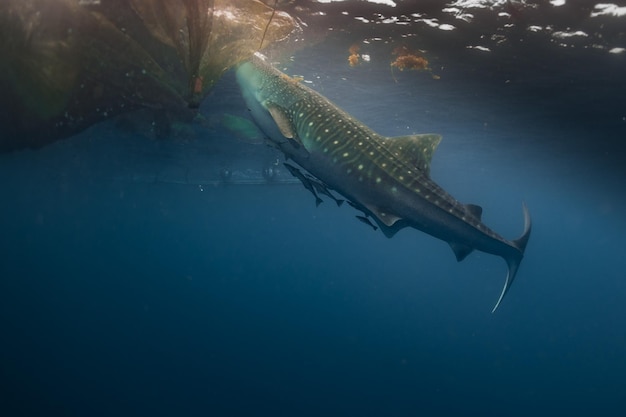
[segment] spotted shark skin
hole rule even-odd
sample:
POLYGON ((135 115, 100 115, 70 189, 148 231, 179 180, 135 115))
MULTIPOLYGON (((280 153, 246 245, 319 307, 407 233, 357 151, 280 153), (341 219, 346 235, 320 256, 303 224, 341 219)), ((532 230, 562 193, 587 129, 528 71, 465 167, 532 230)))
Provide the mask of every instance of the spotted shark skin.
POLYGON ((401 228, 412 227, 449 243, 459 262, 475 249, 502 257, 507 262, 508 272, 501 295, 492 311, 495 312, 514 280, 531 232, 531 222, 528 210, 523 204, 525 230, 519 239, 508 241, 481 222, 482 209, 478 206, 460 203, 429 178, 431 158, 442 137, 436 134, 425 134, 394 137, 386 137, 378 134, 318 93, 276 69, 258 52, 237 68, 237 78, 243 95, 255 121, 273 144, 299 165, 330 188, 342 195, 355 207, 374 220, 386 236, 391 237, 401 228))

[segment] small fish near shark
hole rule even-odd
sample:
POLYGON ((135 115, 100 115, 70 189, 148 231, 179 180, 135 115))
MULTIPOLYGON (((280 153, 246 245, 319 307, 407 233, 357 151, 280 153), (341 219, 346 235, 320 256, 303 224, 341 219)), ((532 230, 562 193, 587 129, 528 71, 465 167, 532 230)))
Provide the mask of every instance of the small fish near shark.
POLYGON ((304 187, 312 193, 315 199, 316 206, 319 206, 323 201, 318 195, 313 185, 313 181, 308 178, 298 169, 290 164, 284 163, 284 165, 289 171, 293 176, 300 180, 304 187))
POLYGON ((374 231, 378 230, 378 227, 373 224, 372 223, 370 219, 366 216, 361 215, 357 215, 356 218, 363 223, 371 227, 374 231))
POLYGON ((531 219, 527 207, 523 203, 524 231, 518 239, 508 241, 481 222, 482 208, 476 205, 460 203, 430 178, 430 165, 432 156, 442 137, 436 134, 422 134, 394 137, 385 137, 375 132, 318 93, 273 67, 262 54, 256 53, 251 59, 239 65, 236 74, 244 99, 256 123, 275 146, 310 175, 306 175, 292 164, 285 165, 315 195, 317 205, 321 201, 314 184, 319 184, 326 191, 332 190, 343 196, 354 207, 364 213, 356 218, 374 228, 378 227, 388 238, 407 226, 414 228, 448 242, 459 262, 475 250, 503 257, 507 264, 508 272, 504 286, 492 312, 496 311, 514 281, 531 232, 531 219))
POLYGON ((319 206, 323 201, 319 196, 320 194, 325 195, 330 198, 336 202, 337 206, 341 206, 345 200, 340 199, 333 195, 326 185, 311 177, 306 175, 300 170, 292 165, 284 162, 283 166, 284 165, 292 175, 301 181, 305 188, 311 192, 315 199, 316 206, 319 206))

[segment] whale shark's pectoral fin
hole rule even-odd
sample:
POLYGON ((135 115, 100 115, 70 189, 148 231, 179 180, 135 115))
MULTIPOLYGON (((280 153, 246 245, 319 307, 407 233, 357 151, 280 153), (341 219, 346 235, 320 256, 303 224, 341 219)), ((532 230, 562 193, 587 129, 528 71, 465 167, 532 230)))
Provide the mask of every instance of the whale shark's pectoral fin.
POLYGON ((268 110, 271 116, 282 135, 289 139, 293 139, 296 138, 296 133, 293 128, 293 126, 286 110, 282 107, 270 101, 264 103, 265 108, 268 110))
POLYGON ((386 146, 393 155, 418 169, 423 172, 428 176, 430 175, 430 167, 432 156, 442 138, 439 134, 417 134, 415 135, 410 135, 394 137, 389 137, 382 139, 386 146))

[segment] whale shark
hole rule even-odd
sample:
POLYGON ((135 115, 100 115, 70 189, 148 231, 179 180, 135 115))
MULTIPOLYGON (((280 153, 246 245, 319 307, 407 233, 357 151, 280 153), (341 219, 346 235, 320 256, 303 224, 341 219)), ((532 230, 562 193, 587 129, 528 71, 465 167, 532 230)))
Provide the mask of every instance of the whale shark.
POLYGON ((363 216, 356 216, 360 221, 369 223, 370 217, 389 239, 403 228, 410 227, 424 232, 448 243, 459 262, 475 250, 502 257, 506 262, 508 270, 503 288, 492 312, 497 310, 514 281, 531 232, 531 221, 528 209, 523 202, 524 231, 518 239, 508 241, 481 222, 482 207, 459 202, 429 177, 432 156, 441 139, 440 135, 431 133, 391 137, 380 135, 317 92, 272 66, 265 56, 258 52, 237 67, 236 77, 244 99, 253 119, 268 138, 270 142, 304 170, 322 184, 324 188, 340 194, 355 208, 363 212, 363 216))

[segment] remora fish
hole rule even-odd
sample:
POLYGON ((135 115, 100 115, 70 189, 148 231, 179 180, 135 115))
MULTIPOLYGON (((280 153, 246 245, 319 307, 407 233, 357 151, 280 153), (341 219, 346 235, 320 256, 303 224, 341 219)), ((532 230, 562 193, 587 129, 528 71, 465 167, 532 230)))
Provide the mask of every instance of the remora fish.
POLYGON ((319 206, 323 201, 318 195, 311 181, 298 169, 290 164, 285 163, 283 164, 293 176, 300 180, 304 187, 312 193, 314 197, 316 202, 316 206, 319 206))
POLYGON ((368 217, 359 215, 354 216, 360 221, 365 224, 371 227, 374 231, 378 230, 378 226, 377 228, 374 224, 372 224, 368 217))
POLYGON ((379 135, 319 94, 271 66, 260 53, 238 67, 237 76, 243 95, 255 121, 275 145, 294 161, 325 184, 351 201, 352 205, 370 215, 388 238, 404 227, 413 227, 449 243, 459 262, 475 249, 502 257, 507 262, 508 272, 503 289, 493 311, 497 309, 513 282, 530 236, 531 222, 528 210, 523 204, 524 232, 520 238, 510 241, 500 236, 481 222, 482 209, 477 205, 462 204, 431 180, 429 176, 431 157, 442 137, 435 134, 427 134, 393 137, 379 135))

